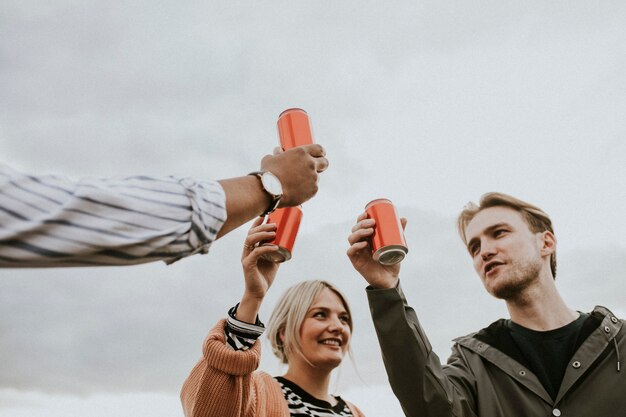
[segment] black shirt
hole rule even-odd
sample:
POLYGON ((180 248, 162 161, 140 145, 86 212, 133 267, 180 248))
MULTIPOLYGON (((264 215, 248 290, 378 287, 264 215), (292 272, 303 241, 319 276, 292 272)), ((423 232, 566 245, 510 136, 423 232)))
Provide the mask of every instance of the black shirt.
POLYGON ((560 328, 547 331, 536 331, 521 326, 509 320, 505 321, 511 336, 524 357, 529 368, 538 378, 550 396, 555 399, 558 393, 567 366, 577 347, 577 340, 584 323, 590 314, 580 313, 579 317, 572 322, 560 328))

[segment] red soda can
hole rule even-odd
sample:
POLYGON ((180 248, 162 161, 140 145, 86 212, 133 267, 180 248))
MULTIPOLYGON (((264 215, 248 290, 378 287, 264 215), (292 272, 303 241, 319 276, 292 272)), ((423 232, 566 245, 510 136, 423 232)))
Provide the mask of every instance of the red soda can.
POLYGON ((368 203, 365 208, 366 213, 368 218, 374 219, 376 223, 371 241, 373 255, 373 259, 383 265, 392 265, 402 261, 408 252, 408 248, 406 244, 402 227, 395 208, 390 200, 386 199, 377 199, 368 203))
POLYGON ((277 123, 281 146, 284 151, 298 146, 308 145, 314 143, 308 115, 304 110, 297 108, 292 108, 284 111, 280 114, 277 123))
POLYGON ((279 247, 278 251, 265 254, 262 256, 267 260, 278 263, 288 261, 292 256, 292 251, 302 217, 302 209, 298 206, 278 209, 269 214, 268 223, 272 223, 276 224, 276 235, 273 241, 261 243, 262 245, 273 244, 279 247))

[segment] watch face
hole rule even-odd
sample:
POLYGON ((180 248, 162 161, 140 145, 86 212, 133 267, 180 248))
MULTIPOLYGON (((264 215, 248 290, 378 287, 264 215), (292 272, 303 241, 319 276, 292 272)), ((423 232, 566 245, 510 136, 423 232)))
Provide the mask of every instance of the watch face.
POLYGON ((270 193, 276 196, 282 195, 282 187, 280 182, 278 178, 273 174, 269 172, 265 172, 261 177, 262 182, 265 189, 270 193))

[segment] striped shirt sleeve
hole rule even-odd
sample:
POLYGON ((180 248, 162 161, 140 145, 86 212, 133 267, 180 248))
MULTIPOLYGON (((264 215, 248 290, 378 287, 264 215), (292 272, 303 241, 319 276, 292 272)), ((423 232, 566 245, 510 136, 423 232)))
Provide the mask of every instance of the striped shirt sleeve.
POLYGON ((234 350, 248 350, 264 332, 265 328, 262 322, 257 318, 254 324, 247 323, 236 319, 235 316, 239 303, 228 311, 228 316, 225 327, 226 344, 230 346, 234 350))
POLYGON ((198 253, 206 253, 226 219, 225 196, 223 189, 217 181, 186 178, 137 176, 122 178, 72 180, 57 176, 37 176, 22 174, 0 163, 0 267, 34 267, 130 265, 162 260, 169 264, 184 257, 198 253))

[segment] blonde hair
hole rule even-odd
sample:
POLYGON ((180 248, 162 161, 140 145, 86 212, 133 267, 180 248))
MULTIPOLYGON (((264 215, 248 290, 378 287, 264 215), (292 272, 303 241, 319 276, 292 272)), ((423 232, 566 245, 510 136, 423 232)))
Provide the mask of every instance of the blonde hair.
POLYGON ((324 289, 328 289, 334 292, 340 299, 348 314, 348 325, 352 332, 353 326, 351 311, 344 295, 334 286, 326 281, 318 280, 312 280, 299 283, 287 289, 279 299, 268 321, 267 336, 271 344, 274 353, 283 363, 287 364, 290 357, 297 354, 303 356, 300 340, 300 329, 310 307, 324 289), (280 339, 282 333, 284 342, 280 339))
MULTIPOLYGON (((469 202, 458 216, 457 223, 458 231, 465 245, 467 245, 466 228, 475 215, 484 209, 492 207, 501 206, 510 208, 519 212, 532 232, 537 233, 548 231, 554 234, 552 223, 547 213, 538 207, 506 194, 495 192, 491 192, 482 195, 478 205, 473 202, 469 202)), ((557 264, 556 261, 556 251, 552 253, 550 260, 550 265, 553 277, 556 277, 557 264)))

